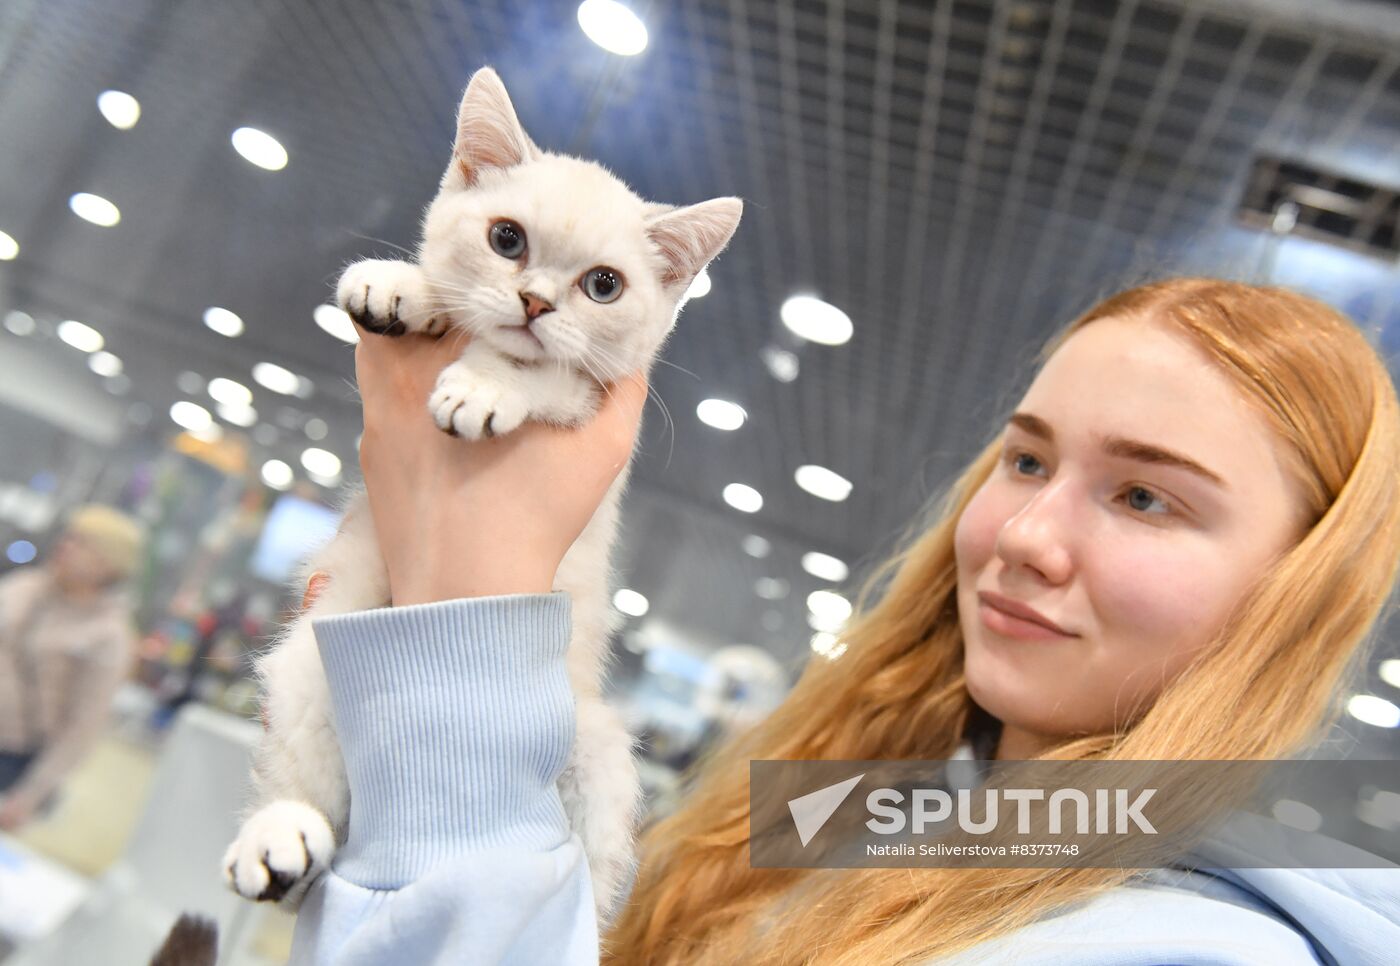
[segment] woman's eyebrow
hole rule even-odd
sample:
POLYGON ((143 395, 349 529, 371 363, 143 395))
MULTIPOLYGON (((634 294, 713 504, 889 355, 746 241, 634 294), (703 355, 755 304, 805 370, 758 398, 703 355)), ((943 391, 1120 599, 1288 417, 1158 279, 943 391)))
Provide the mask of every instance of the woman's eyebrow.
MULTIPOLYGON (((1229 490, 1229 486, 1221 476, 1182 454, 1149 443, 1118 436, 1109 436, 1101 440, 1104 452, 1110 456, 1129 459, 1144 463, 1176 467, 1195 474, 1225 490, 1229 490)), ((1042 419, 1027 412, 1016 412, 1007 421, 1026 432, 1049 443, 1054 443, 1054 430, 1042 419)))

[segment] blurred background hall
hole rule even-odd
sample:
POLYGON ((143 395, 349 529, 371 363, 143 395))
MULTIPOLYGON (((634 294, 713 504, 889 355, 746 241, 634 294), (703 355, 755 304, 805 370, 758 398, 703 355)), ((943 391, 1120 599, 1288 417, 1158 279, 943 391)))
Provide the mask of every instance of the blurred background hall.
MULTIPOLYGON (((806 661, 841 661, 840 631, 860 584, 1027 383, 1041 339, 1100 295, 1166 273, 1202 273, 1295 286, 1345 310, 1394 362, 1400 338, 1400 5, 1374 0, 627 0, 5 0, 0 22, 0 580, 82 560, 102 576, 91 593, 116 607, 91 653, 65 655, 93 699, 67 705, 73 753, 31 807, 0 814, 0 957, 19 962, 143 962, 178 907, 201 907, 224 921, 227 964, 285 960, 290 920, 226 897, 215 873, 242 794, 258 705, 249 660, 300 598, 293 567, 335 528, 337 499, 357 475, 358 403, 352 383, 354 327, 328 301, 347 261, 410 249, 449 152, 456 102, 472 70, 489 63, 502 74, 525 126, 542 146, 597 158, 646 196, 680 202, 736 193, 748 202, 735 242, 699 281, 655 375, 620 546, 616 694, 643 743, 645 782, 656 814, 674 801, 680 773, 708 742, 760 718, 782 698, 806 661)), ((1400 649, 1393 621, 1358 677, 1325 756, 1400 758, 1400 649)), ((1348 790, 1352 839, 1400 860, 1400 780, 1348 790)), ((15 610, 0 634, 40 636, 15 610)), ((8 701, 47 693, 22 681, 8 701)))

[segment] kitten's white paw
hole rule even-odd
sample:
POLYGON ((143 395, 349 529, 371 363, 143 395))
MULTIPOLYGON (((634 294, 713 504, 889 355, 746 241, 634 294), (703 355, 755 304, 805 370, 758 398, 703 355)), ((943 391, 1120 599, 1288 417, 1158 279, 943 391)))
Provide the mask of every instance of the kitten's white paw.
POLYGON ((521 392, 478 378, 456 364, 444 370, 429 400, 429 408, 437 426, 446 432, 472 440, 507 434, 519 427, 528 416, 528 406, 521 392))
POLYGON ((427 285, 420 266, 404 261, 370 259, 353 264, 343 273, 337 287, 337 302, 359 325, 369 331, 384 335, 396 336, 411 332, 425 332, 435 335, 445 330, 450 321, 446 314, 433 312, 427 285))
POLYGON ((224 878, 230 887, 245 898, 262 901, 297 901, 320 873, 328 866, 335 850, 334 834, 325 816, 318 810, 303 802, 280 799, 262 808, 247 820, 224 855, 224 878))

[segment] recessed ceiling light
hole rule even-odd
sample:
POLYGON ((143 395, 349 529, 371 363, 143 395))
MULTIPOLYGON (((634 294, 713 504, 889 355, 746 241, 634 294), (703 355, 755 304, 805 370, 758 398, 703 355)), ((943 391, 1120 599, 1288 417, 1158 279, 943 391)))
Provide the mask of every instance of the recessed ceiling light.
POLYGON ((799 295, 788 298, 781 307, 780 316, 785 326, 795 334, 809 341, 827 345, 840 345, 848 342, 854 332, 850 317, 837 307, 813 296, 799 295))
POLYGON ((123 365, 120 358, 107 351, 96 351, 89 356, 88 365, 93 372, 103 377, 114 377, 122 373, 123 365))
POLYGON ((818 631, 810 638, 810 647, 816 653, 831 660, 835 660, 844 654, 847 649, 847 644, 839 640, 835 634, 824 631, 818 631))
POLYGON ((12 310, 5 316, 4 325, 6 330, 17 336, 25 337, 31 335, 35 330, 36 326, 33 318, 29 314, 19 310, 12 310))
POLYGON ((189 431, 189 435, 201 441, 208 443, 217 443, 223 438, 224 432, 222 427, 216 423, 212 423, 203 429, 189 431))
POLYGON ((798 357, 792 352, 773 346, 767 346, 760 350, 760 357, 767 369, 774 378, 785 383, 794 381, 799 373, 799 364, 798 357))
POLYGON ((234 405, 221 402, 216 408, 216 412, 220 418, 229 423, 244 428, 251 427, 257 423, 258 417, 255 409, 249 405, 234 405))
POLYGON ((1364 694, 1352 695, 1348 702, 1346 708, 1349 714, 1358 720, 1377 727, 1394 728, 1400 725, 1400 706, 1386 699, 1376 696, 1364 694))
POLYGON ((1388 659, 1380 662, 1379 669, 1379 675, 1383 681, 1396 688, 1400 688, 1400 659, 1388 659))
POLYGON ((638 592, 627 588, 621 588, 614 594, 613 601, 614 607, 622 613, 635 617, 641 617, 649 611, 649 603, 646 597, 638 592))
POLYGON ((328 434, 328 424, 322 419, 318 417, 312 417, 306 423, 304 427, 305 436, 314 441, 319 441, 325 439, 328 434))
POLYGON ((577 11, 577 19, 585 34, 596 44, 612 53, 624 56, 637 55, 646 48, 648 40, 647 27, 632 10, 616 0, 583 0, 577 11))
POLYGON ((276 171, 285 167, 288 162, 288 153, 279 141, 271 135, 261 130, 250 127, 240 127, 232 133, 231 142, 239 154, 251 163, 267 170, 276 171))
POLYGON ((221 335, 231 338, 241 335, 245 328, 243 321, 238 315, 227 309, 216 306, 206 309, 203 315, 204 324, 213 331, 221 335))
POLYGON ((12 260, 16 258, 19 252, 19 244, 14 238, 4 231, 0 231, 0 260, 12 260))
POLYGON ((103 388, 111 394, 120 396, 125 394, 131 389, 131 380, 123 373, 103 379, 103 388))
POLYGON ((273 426, 266 422, 262 422, 257 425, 253 432, 254 439, 258 444, 269 447, 274 445, 278 442, 279 436, 278 430, 273 426))
POLYGON ((770 553, 772 548, 770 542, 761 536, 751 534, 743 537, 742 546, 746 554, 756 558, 766 558, 770 553))
POLYGON ((684 300, 704 297, 712 290, 712 281, 707 269, 701 270, 692 281, 684 296, 684 300))
POLYGON ((816 630, 834 633, 839 631, 852 613, 852 606, 846 598, 832 591, 818 589, 807 596, 809 626, 816 630))
POLYGON ((742 426, 747 416, 746 412, 741 406, 725 400, 710 398, 701 401, 697 406, 696 414, 701 421, 714 428, 727 431, 736 430, 742 426))
POLYGON ((754 588, 756 595, 766 600, 776 600, 784 598, 789 594, 790 584, 785 580, 778 578, 764 577, 756 581, 754 588))
POLYGON ((116 128, 125 130, 133 127, 139 119, 141 110, 140 105, 136 98, 125 92, 114 90, 106 90, 96 99, 99 110, 105 119, 116 128))
POLYGON ((342 464, 339 457, 327 450, 314 447, 305 449, 301 456, 301 461, 304 468, 310 473, 323 478, 334 478, 340 474, 342 464))
POLYGON ((192 371, 181 371, 176 378, 176 383, 181 392, 190 395, 198 395, 204 391, 206 383, 201 375, 192 371))
POLYGON ((289 370, 274 363, 266 362, 259 362, 252 368, 252 376, 257 383, 274 392, 285 395, 297 395, 300 387, 301 378, 289 370))
POLYGON ((284 490, 290 487, 294 479, 293 469, 282 460, 272 459, 265 462, 261 469, 261 477, 264 483, 273 489, 284 490))
POLYGON ((67 320, 59 323, 57 327, 57 334, 61 341, 81 351, 91 353, 100 351, 105 343, 103 336, 94 328, 76 320, 67 320))
POLYGON ((92 193, 76 193, 69 198, 70 209, 81 218, 95 225, 109 227, 116 225, 120 220, 120 210, 110 201, 92 193))
POLYGON ((853 484, 848 480, 831 470, 817 465, 802 465, 796 470, 794 476, 797 485, 806 492, 823 499, 835 502, 844 501, 850 494, 853 484))
POLYGON ((762 495, 754 488, 742 483, 733 483, 724 487, 723 498, 731 507, 746 513, 754 513, 760 510, 763 504, 762 495))
POLYGON ((801 565, 806 572, 818 578, 838 583, 846 580, 849 575, 849 569, 846 563, 838 558, 818 552, 809 552, 804 554, 801 560, 801 565))
POLYGON ((326 304, 317 305, 313 313, 314 322, 323 330, 334 337, 344 342, 353 344, 359 342, 359 335, 355 325, 347 313, 334 305, 326 304))
POLYGON ((230 379, 219 377, 210 380, 208 384, 208 395, 217 402, 236 407, 245 407, 251 404, 253 397, 252 391, 242 384, 230 379))
POLYGON ((170 417, 176 424, 189 431, 196 432, 207 430, 213 425, 213 417, 205 408, 195 403, 181 400, 173 404, 170 410, 170 417))

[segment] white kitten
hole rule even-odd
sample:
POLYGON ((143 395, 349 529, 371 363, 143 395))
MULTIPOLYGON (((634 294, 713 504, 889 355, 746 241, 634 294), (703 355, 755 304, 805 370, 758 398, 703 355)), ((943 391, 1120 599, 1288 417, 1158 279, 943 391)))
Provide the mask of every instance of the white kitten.
MULTIPOLYGON (((522 131, 501 80, 488 68, 475 73, 460 104, 454 157, 426 214, 418 262, 367 260, 348 267, 338 286, 339 303, 364 327, 387 335, 461 327, 473 336, 459 360, 443 371, 427 406, 440 429, 471 439, 508 433, 529 418, 576 426, 597 412, 602 384, 649 367, 675 322, 681 298, 694 277, 727 243, 741 218, 741 201, 724 197, 681 209, 643 201, 598 164, 541 151, 522 131)), ((265 690, 267 731, 254 771, 258 803, 225 856, 226 879, 242 896, 297 904, 344 838, 352 805, 311 623, 316 618, 389 605, 387 577, 363 495, 352 500, 338 536, 308 567, 330 575, 324 591, 258 664, 265 690)), ((640 790, 628 735, 617 713, 601 697, 608 646, 620 620, 610 601, 610 560, 629 463, 562 562, 553 587, 572 596, 572 635, 566 660, 577 707, 577 738, 560 784, 563 803, 588 855, 599 913, 606 918, 631 872, 640 790)))

